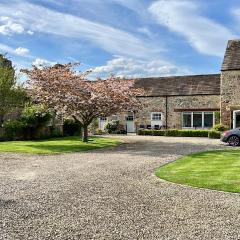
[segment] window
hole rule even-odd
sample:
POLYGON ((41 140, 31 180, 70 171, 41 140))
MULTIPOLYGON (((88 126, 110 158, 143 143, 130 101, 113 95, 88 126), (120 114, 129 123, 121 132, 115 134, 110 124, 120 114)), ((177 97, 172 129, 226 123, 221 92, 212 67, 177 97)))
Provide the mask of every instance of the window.
POLYGON ((209 128, 211 128, 213 125, 213 113, 211 112, 205 112, 204 115, 204 127, 209 128))
POLYGON ((107 121, 107 117, 100 117, 100 121, 107 121))
POLYGON ((162 118, 162 114, 160 113, 152 113, 151 116, 151 120, 154 121, 160 121, 162 118))
POLYGON ((212 112, 183 112, 182 115, 182 127, 185 128, 211 128, 214 124, 214 113, 212 112))
POLYGON ((202 112, 194 112, 193 115, 193 127, 197 128, 201 128, 202 126, 202 112))
POLYGON ((192 122, 191 117, 192 119, 192 113, 183 113, 183 127, 192 127, 192 122))
POLYGON ((130 116, 126 116, 126 121, 134 121, 134 119, 133 115, 128 115, 130 116))

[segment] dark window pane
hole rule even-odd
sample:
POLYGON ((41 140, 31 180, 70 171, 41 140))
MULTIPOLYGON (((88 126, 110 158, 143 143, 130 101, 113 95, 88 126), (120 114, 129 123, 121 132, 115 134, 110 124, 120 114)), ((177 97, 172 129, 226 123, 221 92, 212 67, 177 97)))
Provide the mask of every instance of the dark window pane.
POLYGON ((152 120, 161 120, 161 113, 153 113, 152 116, 152 120))
POLYGON ((204 127, 209 128, 211 128, 213 125, 213 113, 204 113, 204 127))
POLYGON ((183 127, 191 127, 191 113, 183 113, 183 127))
POLYGON ((134 117, 132 116, 127 116, 126 119, 126 121, 134 121, 134 117))
POLYGON ((193 113, 193 126, 196 127, 202 127, 202 113, 193 113))

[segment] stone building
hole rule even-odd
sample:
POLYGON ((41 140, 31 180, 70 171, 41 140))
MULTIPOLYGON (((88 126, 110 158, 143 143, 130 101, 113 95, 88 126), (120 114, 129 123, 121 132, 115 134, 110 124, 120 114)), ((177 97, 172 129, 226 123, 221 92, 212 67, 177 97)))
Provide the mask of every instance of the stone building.
POLYGON ((220 117, 220 122, 225 125, 231 128, 240 127, 240 88, 238 88, 240 84, 240 40, 230 40, 228 43, 220 74, 195 75, 191 76, 154 77, 150 78, 141 78, 135 79, 135 86, 144 88, 147 94, 139 99, 147 106, 137 113, 128 113, 99 119, 99 126, 102 130, 108 121, 113 119, 118 121, 124 125, 128 132, 134 132, 139 128, 158 129, 162 128, 187 129, 208 129, 213 127, 219 115, 220 117))

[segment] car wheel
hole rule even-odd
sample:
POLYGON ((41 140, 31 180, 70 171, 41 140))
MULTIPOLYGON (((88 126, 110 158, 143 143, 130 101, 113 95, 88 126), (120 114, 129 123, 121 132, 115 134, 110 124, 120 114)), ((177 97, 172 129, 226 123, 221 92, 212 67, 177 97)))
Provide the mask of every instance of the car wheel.
POLYGON ((240 140, 238 136, 234 135, 232 137, 231 135, 228 139, 228 142, 230 146, 238 146, 240 144, 240 140))

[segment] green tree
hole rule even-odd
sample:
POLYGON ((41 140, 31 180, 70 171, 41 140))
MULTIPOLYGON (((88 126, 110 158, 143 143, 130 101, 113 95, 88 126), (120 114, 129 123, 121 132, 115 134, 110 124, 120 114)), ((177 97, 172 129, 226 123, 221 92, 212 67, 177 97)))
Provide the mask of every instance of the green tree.
POLYGON ((27 96, 26 92, 23 87, 23 86, 17 83, 17 78, 15 74, 15 71, 10 60, 8 60, 5 56, 0 54, 0 127, 2 127, 4 119, 5 116, 12 111, 17 108, 23 106, 25 101, 27 100, 27 96))

